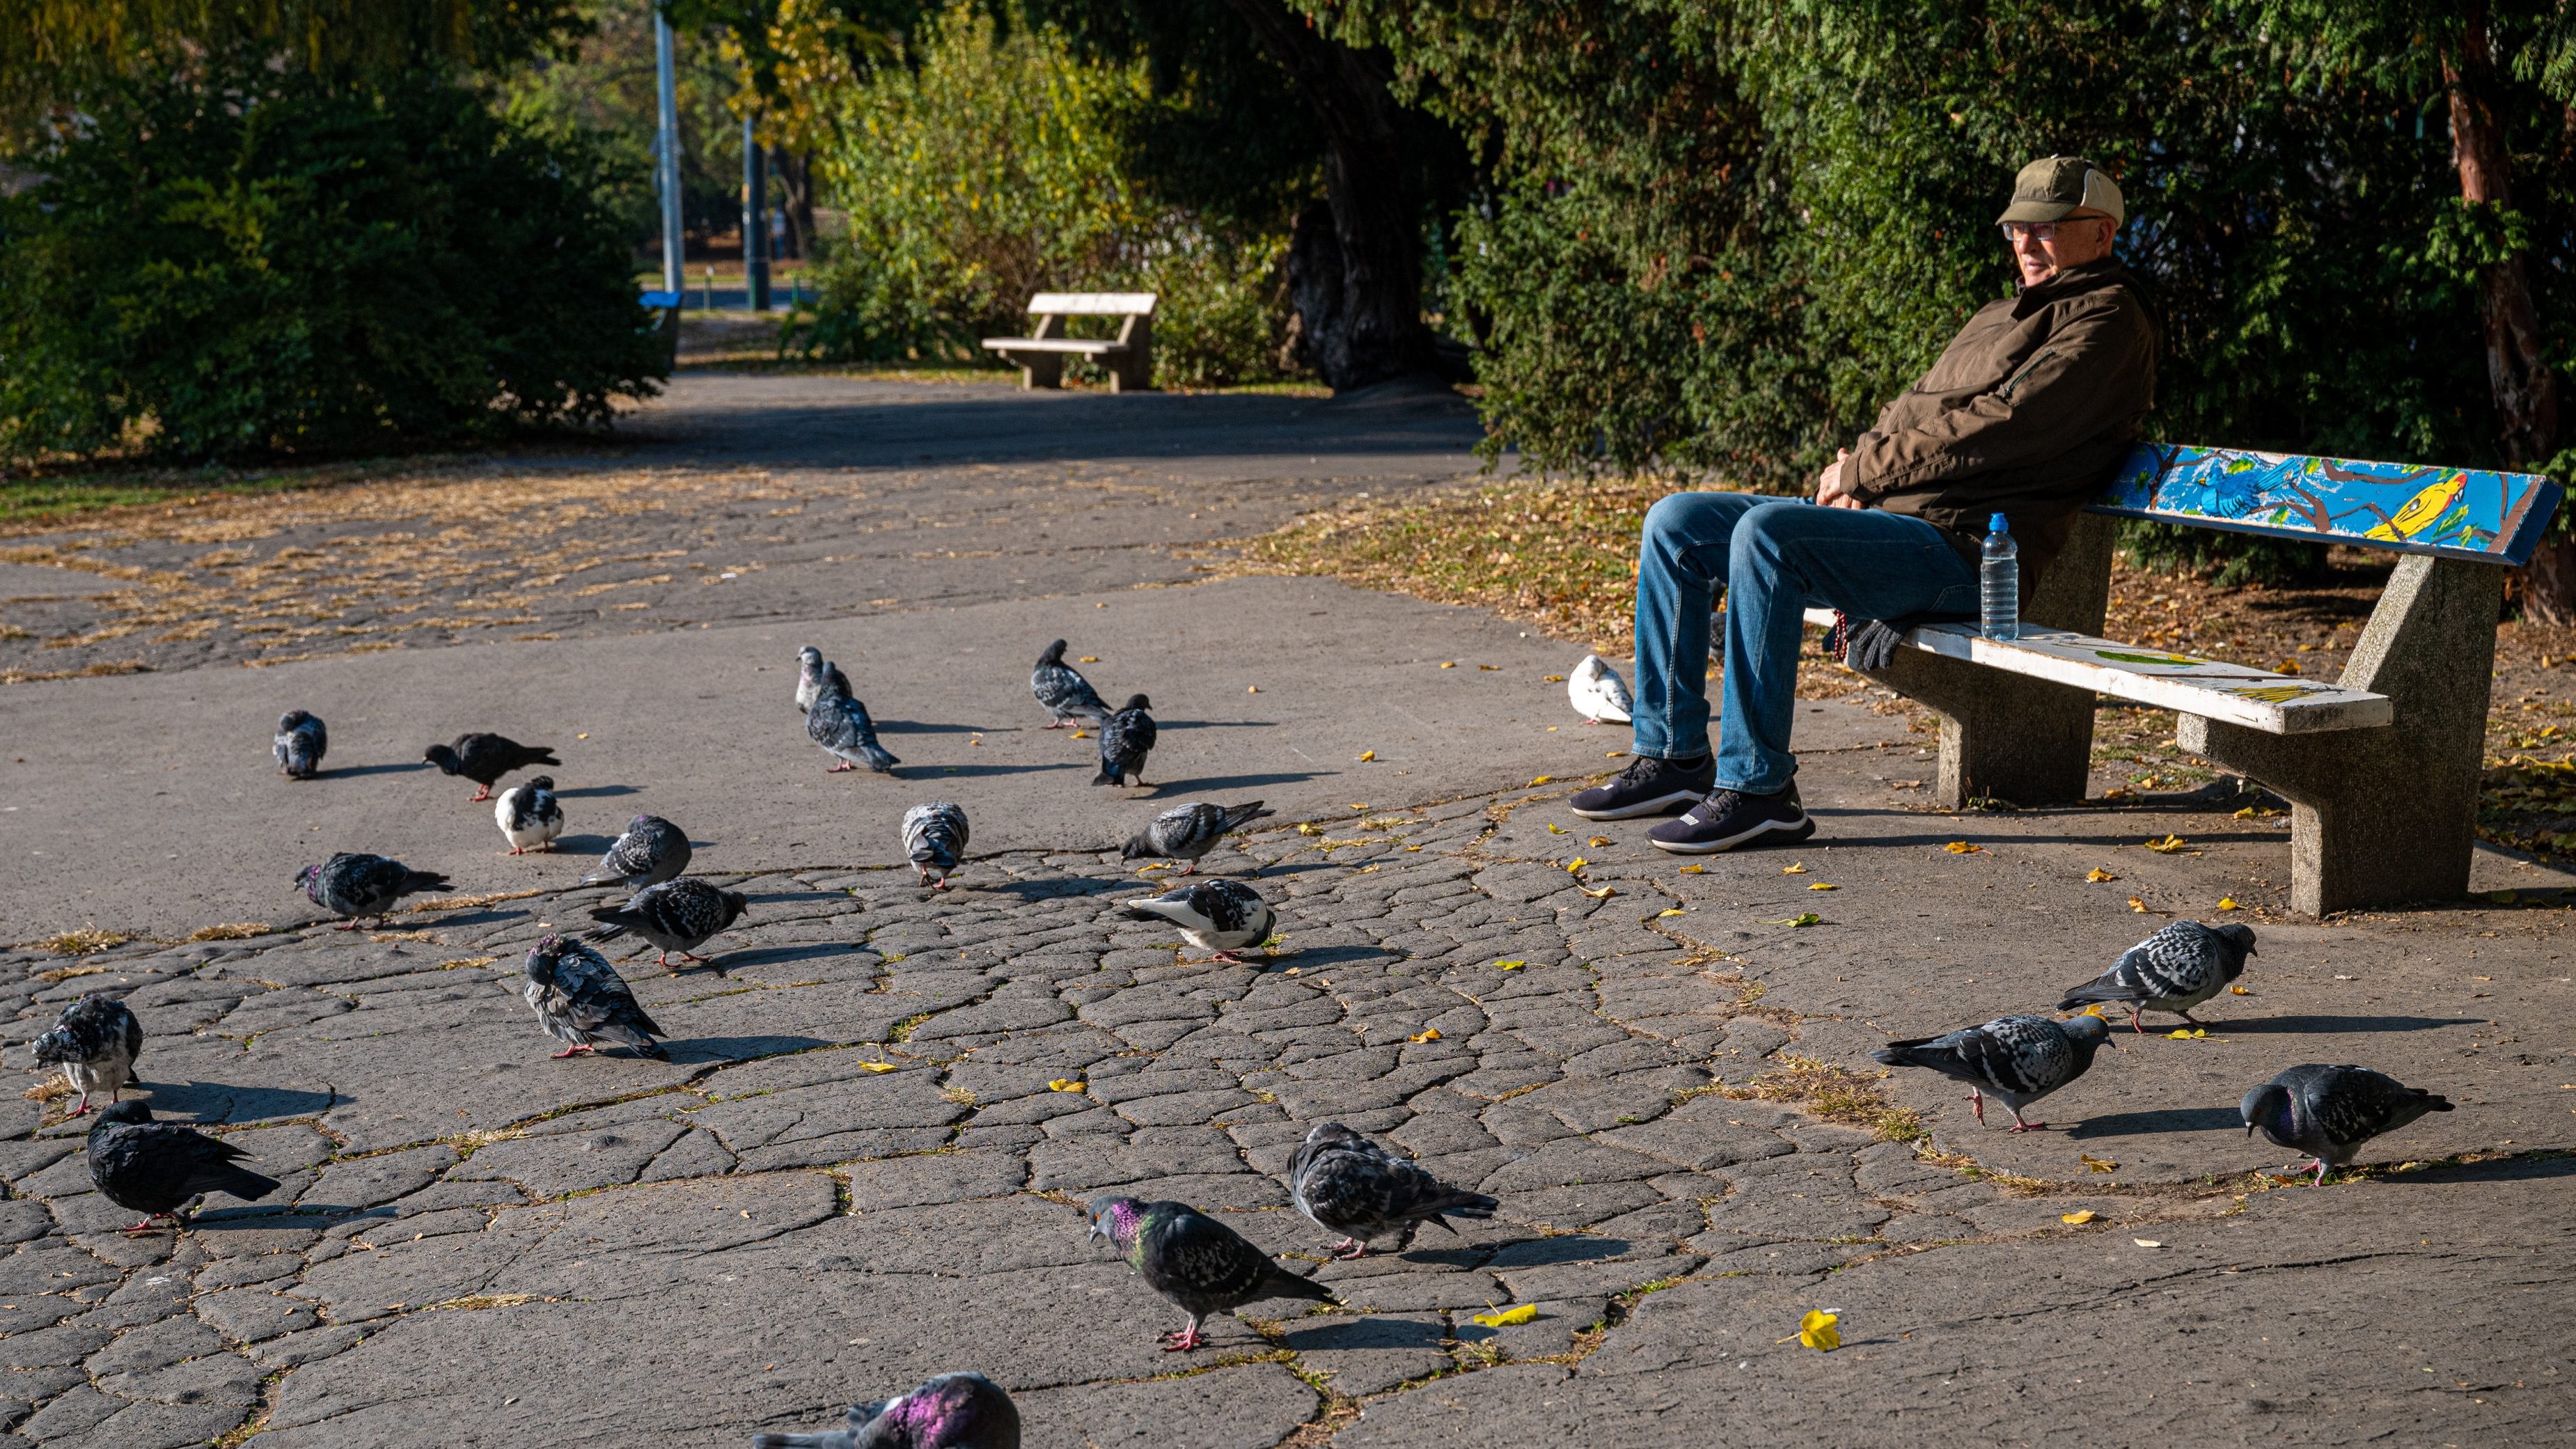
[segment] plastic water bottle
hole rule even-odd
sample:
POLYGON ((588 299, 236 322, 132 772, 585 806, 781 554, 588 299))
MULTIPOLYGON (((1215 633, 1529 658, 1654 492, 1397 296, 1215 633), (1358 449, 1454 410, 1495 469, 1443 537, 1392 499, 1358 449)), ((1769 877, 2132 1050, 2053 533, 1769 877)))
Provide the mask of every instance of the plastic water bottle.
POLYGON ((1989 532, 1983 542, 1980 569, 1981 593, 1980 623, 1984 638, 2012 641, 2018 637, 2019 574, 2017 545, 2009 533, 2006 516, 2000 512, 1990 515, 1989 532))

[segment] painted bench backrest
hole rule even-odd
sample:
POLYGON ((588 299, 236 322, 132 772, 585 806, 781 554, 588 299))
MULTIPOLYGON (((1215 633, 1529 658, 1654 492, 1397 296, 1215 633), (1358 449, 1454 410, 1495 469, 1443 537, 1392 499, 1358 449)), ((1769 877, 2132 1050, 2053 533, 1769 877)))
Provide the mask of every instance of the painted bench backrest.
POLYGON ((2140 444, 2124 462, 2114 482, 2090 508, 2095 512, 2213 529, 2519 566, 2527 562, 2556 513, 2562 489, 2541 475, 2299 456, 2172 444, 2140 444))

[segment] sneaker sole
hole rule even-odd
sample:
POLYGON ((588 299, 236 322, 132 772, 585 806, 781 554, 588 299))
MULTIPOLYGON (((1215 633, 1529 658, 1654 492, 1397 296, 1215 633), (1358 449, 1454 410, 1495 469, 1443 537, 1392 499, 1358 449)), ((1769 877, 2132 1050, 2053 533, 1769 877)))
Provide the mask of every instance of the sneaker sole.
POLYGON ((1795 826, 1775 821, 1766 821, 1734 836, 1716 841, 1677 843, 1649 837, 1649 843, 1666 852, 1680 854, 1705 854, 1722 853, 1755 841, 1767 835, 1776 835, 1781 843, 1793 843, 1807 839, 1815 832, 1813 817, 1802 816, 1795 826))
POLYGON ((1608 810, 1590 810, 1572 807, 1571 812, 1581 818, 1596 820, 1622 820, 1651 815, 1676 813, 1676 808, 1685 809, 1703 799, 1708 792, 1704 789, 1693 791, 1680 791, 1650 800, 1608 810))

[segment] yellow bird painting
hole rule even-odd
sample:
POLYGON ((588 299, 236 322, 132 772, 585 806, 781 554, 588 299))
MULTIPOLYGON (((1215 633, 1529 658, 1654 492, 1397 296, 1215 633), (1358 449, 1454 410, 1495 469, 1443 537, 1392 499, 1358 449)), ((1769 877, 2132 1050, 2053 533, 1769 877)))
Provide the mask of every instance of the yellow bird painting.
POLYGON ((2411 538, 2439 519, 2464 491, 2467 474, 2454 473, 2422 489, 2400 508, 2391 520, 2367 531, 2365 538, 2390 542, 2411 538))

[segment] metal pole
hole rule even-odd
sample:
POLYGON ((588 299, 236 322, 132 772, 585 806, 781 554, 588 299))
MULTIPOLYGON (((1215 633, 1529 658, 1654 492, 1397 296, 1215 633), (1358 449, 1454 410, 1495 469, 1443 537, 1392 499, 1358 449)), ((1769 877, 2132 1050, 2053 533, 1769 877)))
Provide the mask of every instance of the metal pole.
POLYGON ((770 310, 769 232, 766 199, 766 156, 757 138, 754 119, 746 114, 742 124, 743 175, 742 245, 749 308, 756 313, 770 310))
POLYGON ((668 21, 657 3, 655 10, 655 35, 659 116, 657 138, 657 179, 662 211, 663 289, 676 296, 683 290, 683 234, 673 33, 668 21))

